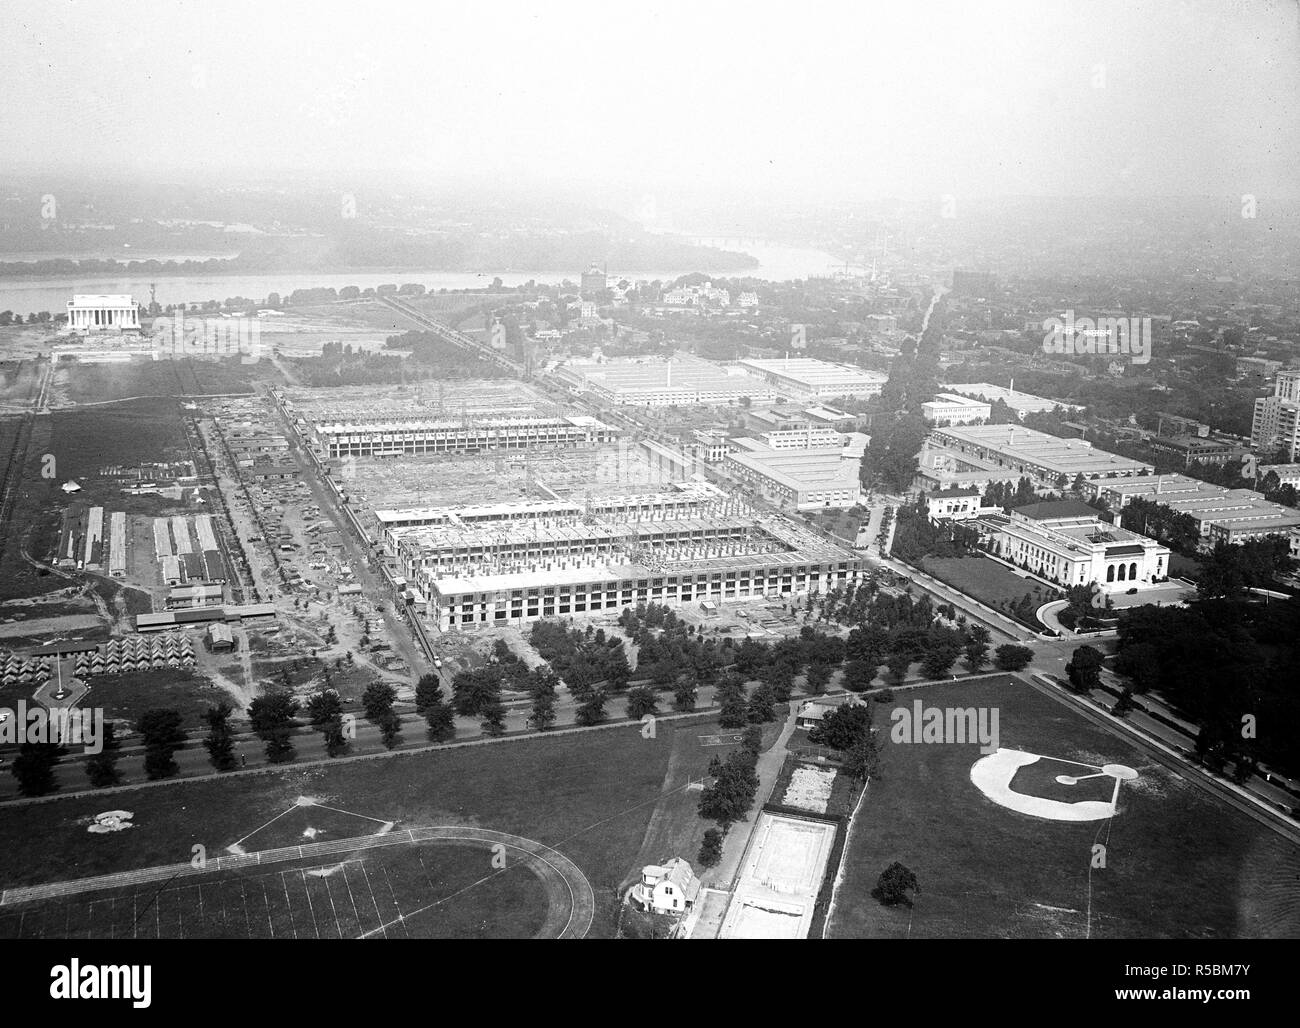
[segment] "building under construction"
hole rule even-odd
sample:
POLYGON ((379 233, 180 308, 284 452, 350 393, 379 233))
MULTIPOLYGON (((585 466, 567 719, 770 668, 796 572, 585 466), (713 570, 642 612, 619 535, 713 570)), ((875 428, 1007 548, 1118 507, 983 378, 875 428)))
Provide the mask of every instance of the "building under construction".
POLYGON ((419 596, 427 598, 429 617, 442 629, 510 623, 574 614, 613 610, 642 601, 675 605, 706 600, 719 601, 829 590, 859 576, 863 562, 858 555, 780 517, 755 515, 739 498, 723 496, 690 510, 632 510, 612 516, 591 511, 563 517, 537 510, 497 519, 454 520, 395 532, 398 560, 419 596))
POLYGON ((321 452, 329 458, 413 455, 460 454, 545 447, 592 445, 614 441, 618 435, 617 430, 589 415, 545 417, 466 417, 459 420, 449 419, 407 418, 341 421, 322 419, 310 425, 310 432, 321 452))
POLYGON ((671 492, 590 497, 582 499, 527 499, 482 504, 379 510, 375 512, 379 538, 396 554, 399 539, 407 530, 441 525, 460 526, 506 522, 527 519, 570 519, 588 517, 605 517, 626 518, 658 515, 664 517, 692 516, 716 503, 725 495, 717 487, 692 481, 671 492))

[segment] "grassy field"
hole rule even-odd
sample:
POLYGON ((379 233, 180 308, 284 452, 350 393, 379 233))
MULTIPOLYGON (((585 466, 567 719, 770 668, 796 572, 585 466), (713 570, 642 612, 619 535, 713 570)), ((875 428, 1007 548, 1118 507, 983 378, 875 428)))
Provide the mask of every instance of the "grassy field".
POLYGON ((182 670, 164 669, 95 676, 87 679, 90 690, 82 706, 103 708, 106 718, 135 720, 147 710, 161 708, 178 710, 184 718, 186 728, 197 734, 203 728, 199 717, 211 706, 230 699, 228 694, 214 686, 207 678, 182 670))
POLYGON ((165 396, 251 392, 254 378, 279 377, 268 366, 245 365, 233 359, 222 362, 202 360, 131 361, 127 363, 86 365, 62 362, 56 372, 55 385, 56 395, 78 404, 94 403, 140 396, 165 396))
POLYGON ((925 558, 922 564, 923 570, 988 605, 1000 609, 1003 602, 1017 602, 1027 594, 1034 595, 1041 603, 1050 600, 1049 587, 1035 580, 1022 577, 997 561, 982 557, 971 556, 963 558, 925 558), (1041 591, 1035 593, 1035 586, 1041 591))
MULTIPOLYGON (((1277 935, 1296 930, 1283 921, 1294 908, 1294 883, 1300 870, 1300 850, 1240 813, 1223 806, 1179 777, 1015 678, 996 676, 966 683, 931 687, 906 694, 907 705, 917 699, 936 707, 988 707, 1000 710, 1000 746, 1097 766, 1113 761, 1137 769, 1139 778, 1122 784, 1116 817, 1093 822, 1062 822, 1014 812, 985 797, 970 781, 970 767, 980 756, 978 744, 902 745, 889 741, 889 713, 876 708, 882 761, 855 823, 828 937, 916 937, 1221 938, 1277 935), (883 907, 869 895, 883 869, 897 859, 916 873, 921 891, 913 909, 883 907), (1094 844, 1105 845, 1106 867, 1090 870, 1094 844)), ((1086 783, 1064 788, 1038 764, 1017 773, 1013 788, 1051 798, 1096 799, 1086 783)))
POLYGON ((25 542, 28 552, 37 559, 47 558, 56 546, 61 523, 61 513, 69 498, 59 489, 70 478, 83 486, 78 501, 99 504, 130 513, 157 513, 158 498, 123 496, 118 483, 97 476, 101 467, 187 457, 178 402, 164 398, 75 411, 58 411, 36 420, 9 531, 4 532, 4 548, 0 560, 0 599, 38 595, 67 586, 67 580, 36 569, 22 559, 18 548, 25 542), (41 477, 47 455, 53 457, 54 478, 41 477))
POLYGON ((522 866, 512 873, 491 874, 491 852, 485 847, 425 844, 305 859, 165 883, 147 883, 74 896, 66 900, 24 905, 0 913, 0 938, 223 939, 269 938, 292 939, 356 938, 366 933, 393 938, 502 938, 531 936, 542 924, 548 906, 541 881, 522 866))
POLYGON ((715 721, 660 722, 654 738, 642 738, 639 726, 400 756, 183 783, 110 795, 56 800, 49 803, 0 807, 0 885, 8 887, 90 876, 190 860, 191 847, 199 843, 215 854, 290 808, 301 794, 354 814, 395 822, 399 828, 437 824, 470 825, 524 836, 560 850, 578 864, 596 892, 598 908, 592 935, 612 933, 616 886, 635 863, 660 793, 677 732, 717 731, 715 721), (107 809, 130 809, 135 828, 102 836, 86 832, 91 818, 107 809))

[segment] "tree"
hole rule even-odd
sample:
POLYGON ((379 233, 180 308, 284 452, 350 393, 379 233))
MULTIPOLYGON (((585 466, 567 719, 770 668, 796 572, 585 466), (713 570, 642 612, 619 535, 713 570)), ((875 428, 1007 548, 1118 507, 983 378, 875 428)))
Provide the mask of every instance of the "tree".
POLYGON ((877 745, 873 734, 868 731, 856 738, 844 752, 843 770, 852 780, 863 782, 876 773, 878 758, 877 745))
POLYGON ((59 761, 62 751, 58 744, 46 743, 24 742, 20 747, 18 755, 14 758, 11 771, 18 781, 19 791, 24 796, 39 796, 47 794, 56 788, 56 778, 53 770, 59 761))
POLYGON ((750 759, 741 749, 730 754, 727 759, 710 766, 715 772, 713 781, 706 785, 701 795, 699 806, 701 817, 716 821, 724 827, 744 816, 751 806, 759 784, 756 772, 750 759))
POLYGON ((248 709, 251 728, 266 744, 265 749, 268 760, 273 763, 284 762, 293 758, 292 731, 293 719, 298 710, 299 704, 288 691, 276 689, 254 699, 248 709))
POLYGON ((823 718, 822 723, 809 731, 809 741, 819 745, 825 745, 838 750, 847 751, 860 739, 870 734, 872 723, 871 707, 866 703, 847 703, 835 708, 823 718))
POLYGON ((233 709, 228 703, 223 702, 208 709, 202 717, 209 727, 203 744, 208 753, 211 764, 218 771, 226 771, 233 770, 237 764, 234 751, 234 737, 228 722, 233 709))
POLYGON ((905 678, 912 661, 911 653, 901 650, 896 650, 888 655, 887 664, 895 684, 901 684, 905 678))
POLYGON ((554 689, 538 689, 533 691, 533 705, 527 724, 537 731, 545 731, 553 725, 556 719, 555 707, 556 697, 554 689))
POLYGON ((381 740, 387 749, 391 749, 396 745, 400 735, 402 722, 400 717, 390 707, 379 714, 375 721, 380 731, 381 740))
POLYGON ((809 691, 814 694, 819 694, 823 693, 832 675, 832 667, 824 662, 814 662, 809 665, 806 675, 806 680, 809 691))
POLYGON ((147 711, 139 718, 136 728, 143 738, 145 749, 144 767, 148 778, 152 780, 174 776, 179 770, 173 754, 185 742, 186 734, 182 727, 183 719, 179 711, 155 708, 147 711))
POLYGON ((575 716, 575 722, 580 726, 590 726, 598 724, 604 721, 606 717, 605 710, 606 695, 603 689, 593 689, 576 711, 575 716))
POLYGON ((678 680, 674 688, 674 709, 680 712, 688 712, 695 709, 697 697, 697 689, 693 682, 686 677, 678 680))
POLYGON ((988 662, 988 656, 990 640, 990 631, 985 626, 976 624, 970 627, 967 640, 964 649, 964 660, 967 667, 972 673, 978 673, 988 662))
POLYGON ((322 728, 327 755, 334 758, 346 751, 348 744, 344 732, 341 714, 323 723, 322 728))
POLYGON ((480 711, 481 717, 481 723, 484 734, 490 737, 499 737, 505 734, 505 708, 499 697, 494 697, 485 704, 480 711))
POLYGON ((922 660, 922 674, 929 679, 938 679, 946 676, 950 670, 958 655, 958 649, 945 645, 940 645, 932 648, 926 652, 922 660))
POLYGON ((744 685, 737 680, 730 680, 730 684, 724 683, 717 687, 717 696, 720 706, 720 724, 722 728, 735 729, 743 727, 748 721, 748 713, 744 685))
POLYGON ((699 863, 702 867, 709 868, 715 866, 719 863, 722 854, 723 834, 718 828, 709 828, 705 832, 698 856, 699 863))
POLYGON ((631 675, 631 669, 623 646, 619 645, 610 650, 606 666, 606 680, 610 691, 620 692, 627 688, 631 675))
POLYGON ((869 689, 878 672, 878 666, 868 660, 857 659, 848 661, 845 667, 844 676, 844 686, 854 692, 863 692, 869 689))
POLYGON ((491 668, 481 668, 477 670, 460 672, 453 679, 453 692, 452 705, 458 715, 469 717, 478 716, 486 705, 499 697, 501 687, 499 673, 494 673, 491 668))
POLYGON ((919 885, 916 875, 908 868, 896 860, 880 875, 877 884, 871 892, 871 896, 887 907, 902 904, 911 907, 914 901, 908 894, 919 895, 919 885))
POLYGON ((436 674, 426 673, 418 679, 415 691, 415 709, 417 714, 424 715, 426 710, 429 706, 444 702, 444 697, 440 678, 436 674))
POLYGON ((100 752, 92 755, 86 760, 85 769, 90 783, 95 789, 118 784, 121 776, 116 767, 120 742, 116 739, 114 723, 104 722, 100 752))
POLYGON ((772 722, 776 719, 775 704, 775 692, 772 686, 762 682, 754 690, 749 699, 746 710, 746 716, 751 725, 755 725, 772 722))
POLYGON ((1083 645, 1075 649, 1071 661, 1065 666, 1071 688, 1074 692, 1083 694, 1099 687, 1101 683, 1100 674, 1104 658, 1100 651, 1091 646, 1083 645))
POLYGON ((998 669, 1012 672, 1021 670, 1028 665, 1033 658, 1034 652, 1031 648, 1015 644, 1004 644, 996 648, 994 662, 998 669))
POLYGON ((656 692, 649 686, 644 685, 635 687, 628 692, 627 701, 627 715, 629 719, 639 721, 645 716, 658 713, 656 692))
POLYGON ((328 722, 341 717, 342 713, 342 706, 338 693, 331 689, 323 689, 309 696, 306 706, 309 722, 313 727, 319 729, 328 722))
POLYGON ((397 696, 396 689, 390 684, 383 682, 374 682, 367 686, 362 695, 362 704, 365 717, 376 724, 387 714, 392 712, 392 708, 397 696))

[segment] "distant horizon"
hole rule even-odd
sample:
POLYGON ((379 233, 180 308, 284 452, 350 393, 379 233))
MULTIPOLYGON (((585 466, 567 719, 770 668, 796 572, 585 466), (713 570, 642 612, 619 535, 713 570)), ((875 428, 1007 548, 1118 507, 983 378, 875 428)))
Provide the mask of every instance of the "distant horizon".
POLYGON ((357 177, 450 182, 468 179, 528 190, 547 179, 581 189, 676 193, 695 189, 741 197, 849 202, 874 196, 1296 196, 1300 163, 1300 8, 1267 0, 1086 0, 926 0, 822 3, 795 10, 679 2, 617 11, 592 0, 566 0, 542 10, 505 12, 459 6, 437 8, 379 0, 359 19, 354 5, 322 0, 307 10, 241 0, 210 10, 156 0, 67 7, 42 0, 8 0, 0 11, 7 56, 0 68, 0 131, 13 167, 47 175, 80 168, 113 175, 203 175, 208 182, 254 176, 357 177))

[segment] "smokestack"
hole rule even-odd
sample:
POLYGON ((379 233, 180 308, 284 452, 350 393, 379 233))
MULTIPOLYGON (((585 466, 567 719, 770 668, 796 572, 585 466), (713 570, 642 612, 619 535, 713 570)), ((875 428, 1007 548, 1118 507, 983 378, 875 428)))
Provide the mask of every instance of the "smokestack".
POLYGON ((671 378, 672 360, 670 357, 667 363, 667 371, 666 388, 671 388, 671 378))

